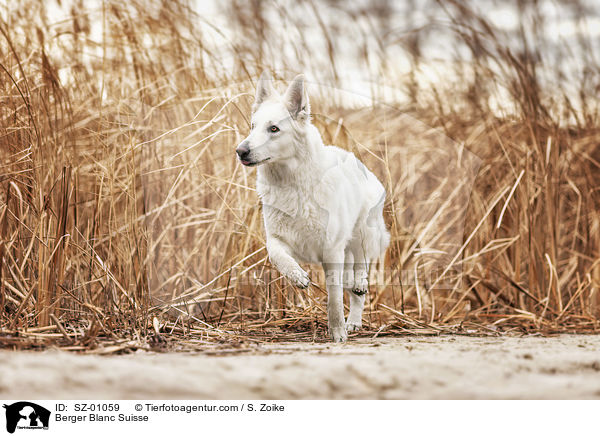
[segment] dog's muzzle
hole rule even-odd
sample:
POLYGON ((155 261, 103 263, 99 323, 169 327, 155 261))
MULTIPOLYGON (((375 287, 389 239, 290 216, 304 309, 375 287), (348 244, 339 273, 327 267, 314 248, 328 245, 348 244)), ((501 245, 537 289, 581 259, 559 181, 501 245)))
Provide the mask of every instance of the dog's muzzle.
POLYGON ((248 165, 251 164, 250 159, 249 161, 250 152, 250 148, 247 140, 245 140, 237 147, 236 152, 240 160, 244 165, 248 165))
POLYGON ((237 147, 236 152, 240 160, 243 165, 252 167, 263 163, 270 160, 270 157, 259 161, 255 161, 251 160, 250 154, 251 154, 250 148, 247 140, 245 140, 237 147))

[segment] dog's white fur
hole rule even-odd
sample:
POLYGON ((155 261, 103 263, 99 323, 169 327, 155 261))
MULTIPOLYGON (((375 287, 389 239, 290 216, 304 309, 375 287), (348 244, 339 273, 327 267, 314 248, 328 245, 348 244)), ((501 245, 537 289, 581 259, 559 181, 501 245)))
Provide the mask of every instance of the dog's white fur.
POLYGON ((328 296, 328 331, 335 343, 346 341, 347 332, 361 329, 365 294, 368 289, 368 272, 370 263, 382 254, 389 244, 389 234, 385 226, 382 213, 386 192, 378 179, 351 153, 334 146, 325 146, 317 129, 310 123, 310 109, 303 76, 296 76, 283 96, 273 88, 271 76, 265 71, 258 81, 252 117, 252 129, 249 135, 238 147, 238 155, 242 149, 242 164, 249 166, 260 165, 257 170, 257 190, 262 202, 269 257, 273 265, 296 286, 304 288, 310 284, 308 275, 297 262, 322 263, 325 272, 328 296), (350 310, 347 321, 344 325, 343 288, 350 292, 350 310), (270 131, 274 125, 279 131, 270 131))

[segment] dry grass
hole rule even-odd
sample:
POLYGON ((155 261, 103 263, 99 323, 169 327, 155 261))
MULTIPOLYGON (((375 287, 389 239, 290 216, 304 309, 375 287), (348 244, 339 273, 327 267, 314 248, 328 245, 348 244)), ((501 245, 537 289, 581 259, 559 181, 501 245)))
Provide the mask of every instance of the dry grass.
MULTIPOLYGON (((254 78, 264 69, 274 67, 287 79, 304 70, 315 82, 310 88, 315 119, 326 140, 358 153, 386 184, 389 195, 385 216, 392 233, 392 245, 372 284, 365 313, 366 334, 403 334, 598 331, 600 311, 600 120, 598 116, 598 68, 583 27, 579 39, 550 48, 541 44, 545 18, 531 6, 523 6, 521 23, 511 35, 494 27, 468 3, 441 2, 433 9, 444 12, 444 21, 432 17, 427 26, 394 28, 384 1, 367 10, 335 3, 300 2, 301 15, 272 3, 226 1, 229 28, 222 30, 195 14, 184 2, 150 0, 129 2, 106 1, 93 7, 78 1, 61 5, 69 13, 64 21, 49 20, 43 1, 3 7, 0 17, 0 295, 0 345, 9 347, 56 344, 72 350, 91 350, 110 341, 109 351, 137 348, 205 347, 209 344, 272 339, 324 340, 326 327, 325 292, 318 270, 310 270, 316 284, 305 291, 292 288, 268 263, 253 172, 240 167, 234 157, 234 147, 247 133, 254 78), (378 102, 363 107, 347 103, 335 88, 343 84, 348 37, 361 65, 370 72, 370 91, 378 102), (443 81, 424 83, 421 76, 431 63, 423 40, 442 30, 447 50, 456 52, 443 81), (302 31, 308 22, 322 50, 317 55, 302 31), (392 62, 399 54, 411 64, 407 75, 392 62), (407 98, 391 101, 386 87, 391 85, 407 98), (354 24, 338 27, 331 17, 354 24)), ((576 16, 587 12, 574 2, 566 8, 576 16)))

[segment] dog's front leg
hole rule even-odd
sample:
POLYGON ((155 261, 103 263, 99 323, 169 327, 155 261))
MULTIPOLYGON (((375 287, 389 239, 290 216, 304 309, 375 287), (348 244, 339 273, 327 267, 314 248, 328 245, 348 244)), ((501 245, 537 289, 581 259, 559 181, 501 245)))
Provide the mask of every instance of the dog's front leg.
POLYGON ((347 338, 347 334, 345 326, 343 303, 343 282, 344 260, 344 249, 339 250, 330 250, 324 254, 324 259, 323 266, 325 273, 328 296, 328 323, 329 333, 334 342, 344 342, 347 338))
POLYGON ((310 283, 309 276, 299 265, 291 255, 292 251, 288 245, 280 239, 276 237, 268 237, 266 245, 270 260, 279 272, 287 278, 296 286, 300 288, 307 288, 310 283))

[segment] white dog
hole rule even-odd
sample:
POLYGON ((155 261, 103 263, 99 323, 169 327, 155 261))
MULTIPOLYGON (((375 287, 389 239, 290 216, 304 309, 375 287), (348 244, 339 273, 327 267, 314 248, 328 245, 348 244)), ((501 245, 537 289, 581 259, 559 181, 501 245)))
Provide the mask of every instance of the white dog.
POLYGON ((385 252, 390 238, 382 216, 385 194, 382 184, 353 154, 336 147, 324 145, 318 131, 310 122, 310 109, 303 76, 299 75, 291 83, 283 96, 274 89, 270 75, 265 71, 258 81, 249 136, 239 144, 236 151, 241 163, 247 166, 257 166, 257 190, 261 200, 267 240, 267 250, 272 264, 297 287, 306 288, 310 283, 308 275, 297 262, 321 263, 325 272, 328 296, 328 331, 335 343, 347 340, 347 332, 361 329, 365 294, 368 289, 368 270, 371 262, 385 252), (350 292, 350 310, 347 321, 344 325, 343 288, 350 292))

